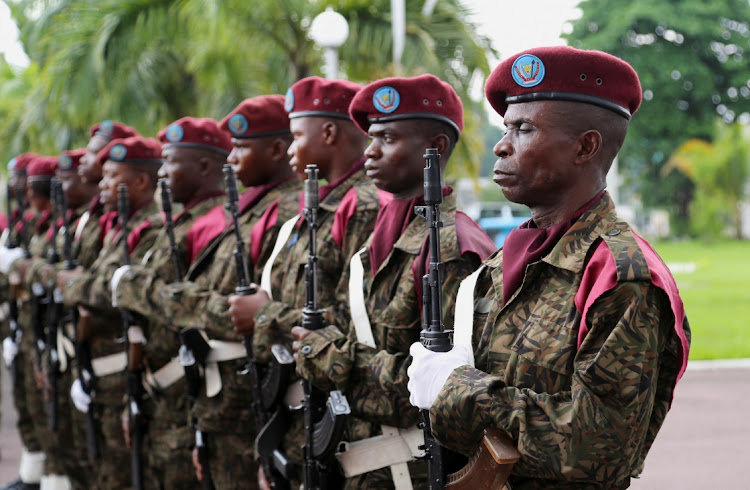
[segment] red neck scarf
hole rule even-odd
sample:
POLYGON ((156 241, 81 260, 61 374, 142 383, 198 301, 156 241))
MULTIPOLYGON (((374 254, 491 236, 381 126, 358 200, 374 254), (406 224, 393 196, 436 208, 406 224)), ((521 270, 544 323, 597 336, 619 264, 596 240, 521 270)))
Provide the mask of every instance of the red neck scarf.
POLYGON ((363 156, 355 162, 353 163, 351 167, 346 173, 335 180, 325 185, 319 187, 319 198, 321 202, 338 186, 357 172, 363 169, 367 158, 363 156))
POLYGON ((503 304, 506 304, 515 292, 521 285, 526 269, 528 265, 539 260, 550 252, 562 237, 579 218, 604 194, 604 189, 592 199, 581 207, 568 219, 547 228, 538 229, 531 219, 510 232, 506 238, 503 247, 503 304))
POLYGON ((249 209, 256 205, 269 191, 284 183, 297 178, 296 173, 284 179, 273 183, 250 187, 241 194, 238 201, 238 207, 241 215, 243 214, 249 209))

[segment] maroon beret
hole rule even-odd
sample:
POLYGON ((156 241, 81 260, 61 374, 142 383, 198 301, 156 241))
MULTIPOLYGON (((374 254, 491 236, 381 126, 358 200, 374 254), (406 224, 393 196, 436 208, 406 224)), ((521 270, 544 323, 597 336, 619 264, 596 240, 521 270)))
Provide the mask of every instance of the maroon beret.
POLYGON ((166 149, 173 146, 200 149, 216 152, 227 157, 233 147, 228 133, 220 128, 218 122, 210 118, 203 118, 183 117, 161 130, 158 134, 158 138, 166 149))
POLYGON ((332 80, 319 77, 308 77, 294 83, 286 93, 285 106, 289 118, 305 117, 312 116, 349 119, 349 106, 355 94, 362 89, 361 85, 345 80, 332 80))
POLYGON ((30 162, 35 158, 39 156, 35 153, 22 153, 11 159, 8 164, 8 171, 14 171, 18 173, 26 173, 27 168, 30 162))
POLYGON ((367 133, 370 123, 409 119, 433 119, 445 122, 457 130, 457 137, 463 129, 463 106, 460 98, 451 85, 430 74, 426 74, 412 78, 386 78, 370 83, 357 93, 352 101, 349 111, 351 118, 358 127, 367 133))
POLYGON ((122 123, 109 120, 105 120, 96 124, 90 128, 90 136, 92 137, 96 135, 101 136, 109 140, 122 139, 134 136, 138 136, 139 134, 135 129, 122 123))
POLYGON ((532 48, 505 60, 493 70, 486 83, 485 90, 486 97, 495 110, 503 116, 509 104, 543 100, 561 100, 588 103, 609 109, 629 119, 637 111, 642 99, 641 85, 635 70, 627 63, 619 58, 600 51, 578 49, 566 46, 532 48))
POLYGON ((153 138, 145 138, 141 136, 135 136, 123 139, 116 139, 112 141, 97 154, 97 161, 101 166, 107 161, 126 164, 162 164, 161 151, 161 143, 157 140, 153 138))
POLYGON ((55 176, 55 172, 57 168, 58 157, 54 156, 37 156, 29 162, 27 169, 28 181, 43 180, 48 180, 55 176))
POLYGON ((230 132, 233 138, 255 138, 289 133, 289 117, 285 109, 285 97, 280 95, 263 95, 244 100, 231 112, 221 120, 220 127, 224 130, 230 132))
POLYGON ((80 163, 80 158, 87 153, 87 149, 85 148, 78 149, 65 151, 59 156, 58 161, 58 169, 66 171, 69 170, 75 170, 79 167, 80 163))

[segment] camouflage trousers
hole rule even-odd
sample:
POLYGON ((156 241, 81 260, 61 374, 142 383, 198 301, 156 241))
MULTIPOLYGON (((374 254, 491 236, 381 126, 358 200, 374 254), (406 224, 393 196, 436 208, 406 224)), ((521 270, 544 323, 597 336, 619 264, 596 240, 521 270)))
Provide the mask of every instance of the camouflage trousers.
POLYGON ((35 417, 40 415, 32 410, 30 405, 39 406, 39 403, 34 404, 34 396, 38 391, 34 378, 33 369, 29 360, 29 352, 22 346, 15 360, 16 383, 13 388, 13 394, 15 407, 18 415, 17 426, 23 446, 30 452, 37 452, 42 451, 42 446, 37 436, 37 432, 35 429, 35 417))
POLYGON ((96 390, 90 409, 93 409, 100 431, 99 445, 100 451, 100 459, 93 466, 94 471, 92 488, 105 489, 123 489, 132 487, 131 464, 131 452, 126 446, 122 430, 122 421, 121 417, 125 408, 124 400, 125 390, 124 374, 119 373, 97 379, 96 390))
POLYGON ((235 490, 258 490, 257 478, 258 464, 255 460, 252 440, 239 434, 227 433, 207 433, 206 436, 209 455, 209 464, 216 490, 230 489, 235 490))

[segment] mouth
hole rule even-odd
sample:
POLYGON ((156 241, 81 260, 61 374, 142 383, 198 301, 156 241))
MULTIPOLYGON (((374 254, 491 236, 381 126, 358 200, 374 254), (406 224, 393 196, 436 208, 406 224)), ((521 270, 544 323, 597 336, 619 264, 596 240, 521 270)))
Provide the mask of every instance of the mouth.
POLYGON ((495 170, 494 173, 493 180, 496 184, 501 185, 510 181, 516 177, 512 173, 502 172, 504 171, 495 170))

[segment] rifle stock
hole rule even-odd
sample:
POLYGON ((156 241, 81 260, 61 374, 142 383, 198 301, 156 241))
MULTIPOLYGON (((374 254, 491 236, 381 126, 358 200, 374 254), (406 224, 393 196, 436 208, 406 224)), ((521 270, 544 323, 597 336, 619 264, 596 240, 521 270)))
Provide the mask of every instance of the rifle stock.
MULTIPOLYGON (((96 380, 92 367, 89 343, 92 334, 90 324, 91 318, 91 314, 86 308, 71 309, 72 320, 76 333, 75 351, 78 369, 78 378, 80 381, 83 389, 86 394, 91 395, 95 388, 96 380)), ((97 436, 96 423, 94 416, 93 410, 91 406, 85 415, 87 448, 89 460, 93 462, 99 459, 100 453, 97 436)))
MULTIPOLYGON (((346 397, 339 391, 332 391, 326 403, 322 404, 322 394, 306 379, 303 383, 304 391, 304 425, 306 433, 306 441, 303 448, 304 482, 304 490, 323 490, 336 486, 341 476, 335 472, 336 466, 331 459, 345 428, 350 409, 346 397)), ((305 204, 304 213, 309 235, 308 261, 305 267, 306 302, 302 312, 302 327, 309 330, 317 330, 323 327, 322 311, 319 307, 317 297, 317 229, 318 225, 317 216, 319 203, 318 170, 316 165, 307 165, 305 172, 309 175, 305 183, 305 204)))
MULTIPOLYGON (((143 394, 142 376, 143 356, 143 342, 129 342, 129 330, 143 328, 138 323, 133 312, 124 308, 120 308, 120 312, 123 319, 123 329, 128 359, 128 365, 126 381, 128 404, 129 427, 131 438, 131 459, 133 487, 137 490, 143 490, 143 470, 142 455, 144 432, 141 407, 143 394)), ((121 238, 123 250, 123 265, 130 265, 130 252, 128 244, 129 229, 128 222, 130 212, 127 186, 121 183, 118 187, 118 216, 121 226, 121 238)))

